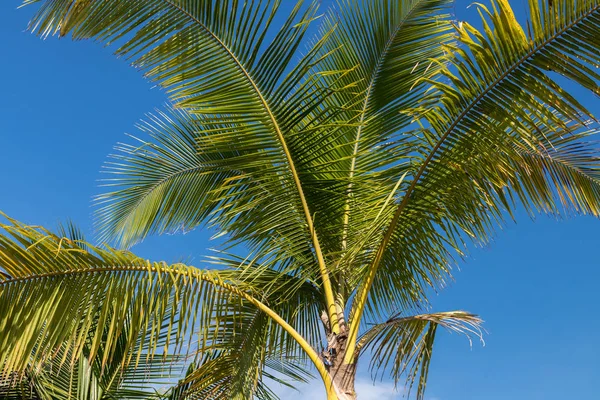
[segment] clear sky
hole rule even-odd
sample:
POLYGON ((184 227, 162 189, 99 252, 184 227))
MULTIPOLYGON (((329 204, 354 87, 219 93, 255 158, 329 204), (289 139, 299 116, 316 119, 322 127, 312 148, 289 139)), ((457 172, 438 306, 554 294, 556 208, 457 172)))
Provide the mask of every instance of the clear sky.
MULTIPOLYGON (((517 224, 509 223, 499 232, 494 243, 484 249, 476 249, 456 273, 456 282, 433 298, 434 311, 462 309, 479 314, 486 320, 486 347, 474 342, 472 350, 465 338, 443 332, 439 333, 429 379, 428 400, 533 400, 600 399, 600 345, 597 340, 600 324, 597 316, 600 273, 600 220, 582 216, 560 222, 541 215, 534 221, 521 214, 517 224)), ((11 0, 0 3, 0 150, 0 210, 21 221, 53 227, 68 218, 74 219, 92 238, 91 197, 97 193, 101 167, 115 142, 128 140, 124 133, 136 133, 135 124, 145 113, 163 105, 167 97, 149 84, 123 60, 115 59, 110 50, 93 43, 51 38, 45 42, 24 31, 32 10, 16 10, 19 0, 11 0)), ((211 246, 209 232, 199 229, 186 235, 153 237, 133 249, 139 255, 156 260, 198 262, 211 246)), ((362 372, 358 381, 359 400, 401 398, 390 383, 383 382, 372 388, 367 372, 362 372)), ((320 383, 303 386, 303 392, 286 398, 323 398, 320 383)), ((465 10, 469 2, 459 0, 455 9, 459 18, 472 18, 473 10, 465 10)), ((583 98, 596 115, 600 115, 599 102, 586 94, 583 98)), ((521 0, 512 0, 516 10, 522 9, 521 0)))

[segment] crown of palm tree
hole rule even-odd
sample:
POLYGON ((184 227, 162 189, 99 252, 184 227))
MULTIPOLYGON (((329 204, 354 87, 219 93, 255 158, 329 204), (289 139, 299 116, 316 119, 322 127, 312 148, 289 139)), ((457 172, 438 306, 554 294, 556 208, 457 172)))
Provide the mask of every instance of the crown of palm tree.
MULTIPOLYGON (((307 379, 313 367, 323 380, 329 399, 354 398, 353 381, 358 359, 367 357, 375 374, 387 372, 397 384, 404 376, 422 400, 437 327, 480 336, 480 318, 465 312, 427 313, 427 293, 446 284, 456 258, 465 255, 470 243, 486 243, 496 227, 520 205, 530 212, 600 214, 600 165, 595 143, 596 119, 561 83, 568 80, 599 94, 600 1, 594 0, 529 0, 529 20, 523 29, 506 0, 491 0, 488 6, 478 4, 482 28, 454 20, 451 0, 342 0, 322 15, 317 12, 318 2, 300 2, 282 19, 279 0, 191 0, 25 0, 40 6, 29 28, 42 36, 57 35, 120 44, 116 51, 168 92, 172 105, 139 125, 149 138, 119 146, 108 167, 107 191, 98 197, 97 225, 101 240, 128 247, 152 234, 192 229, 209 223, 226 236, 226 251, 248 251, 240 256, 223 252, 209 259, 212 269, 147 262, 126 251, 99 247, 24 225, 11 220, 0 240, 0 367, 9 382, 44 381, 55 368, 66 368, 101 390, 134 390, 145 370, 150 383, 162 370, 155 360, 172 356, 172 365, 183 366, 187 355, 195 357, 185 378, 167 394, 172 398, 276 398, 265 382, 307 379), (307 40, 315 21, 320 21, 320 32, 307 40)), ((66 377, 60 390, 74 386, 66 377)))

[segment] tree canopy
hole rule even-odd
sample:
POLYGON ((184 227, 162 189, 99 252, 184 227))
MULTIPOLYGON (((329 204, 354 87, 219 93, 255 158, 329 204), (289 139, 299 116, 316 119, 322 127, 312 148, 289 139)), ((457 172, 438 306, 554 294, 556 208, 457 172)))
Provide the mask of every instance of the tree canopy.
POLYGON ((41 36, 57 35, 105 42, 169 94, 172 104, 140 124, 143 135, 131 144, 120 144, 108 165, 107 189, 97 197, 96 223, 101 245, 95 247, 70 234, 58 235, 10 220, 0 241, 0 365, 7 380, 36 379, 40 367, 85 365, 101 383, 112 370, 115 388, 129 388, 128 371, 148 381, 169 362, 189 372, 169 393, 174 398, 275 398, 266 380, 305 379, 312 368, 323 379, 329 399, 353 399, 357 360, 366 356, 374 373, 388 373, 397 384, 404 378, 422 400, 437 327, 480 337, 480 318, 464 311, 430 312, 427 297, 452 279, 451 269, 473 244, 485 244, 519 206, 530 212, 600 214, 600 167, 596 143, 597 120, 563 83, 571 82, 599 94, 600 3, 596 0, 529 0, 528 21, 519 22, 507 0, 478 4, 480 22, 455 21, 450 0, 341 0, 322 14, 317 1, 299 1, 289 14, 281 15, 281 1, 146 0, 142 1, 26 0, 24 4, 39 3, 29 28, 41 36), (124 250, 150 235, 198 228, 208 223, 226 238, 225 247, 202 268, 147 262, 124 250))

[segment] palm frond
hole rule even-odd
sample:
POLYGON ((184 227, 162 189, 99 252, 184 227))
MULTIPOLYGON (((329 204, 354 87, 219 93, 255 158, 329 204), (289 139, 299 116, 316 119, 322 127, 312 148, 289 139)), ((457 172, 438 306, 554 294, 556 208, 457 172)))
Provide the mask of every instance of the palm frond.
POLYGON ((245 399, 255 397, 259 399, 274 399, 279 398, 268 389, 269 382, 277 382, 289 385, 286 378, 304 382, 311 377, 305 357, 294 357, 295 346, 288 348, 285 343, 275 344, 276 339, 271 335, 273 321, 264 314, 253 307, 249 307, 242 313, 238 313, 230 323, 237 327, 225 330, 210 339, 209 343, 204 345, 196 366, 178 386, 174 388, 172 394, 191 399, 245 399), (268 349, 273 349, 277 346, 276 351, 264 351, 268 349))
POLYGON ((416 399, 423 400, 428 371, 432 356, 434 341, 438 327, 442 327, 451 332, 463 334, 471 340, 471 336, 476 336, 482 341, 481 319, 473 314, 460 311, 453 311, 404 317, 395 316, 382 323, 372 327, 358 340, 357 353, 370 350, 371 354, 370 366, 374 379, 380 374, 387 370, 397 385, 402 376, 406 376, 409 392, 417 380, 417 388, 416 399))
MULTIPOLYGON (((291 242, 304 259, 311 255, 314 260, 305 267, 308 277, 319 276, 330 308, 334 301, 328 270, 311 208, 305 193, 297 160, 312 150, 303 146, 302 152, 291 149, 289 142, 304 132, 331 120, 333 113, 318 107, 330 90, 318 84, 320 75, 307 76, 324 41, 320 39, 294 67, 289 64, 315 15, 317 1, 304 8, 300 0, 278 30, 272 29, 281 1, 267 0, 254 2, 175 0, 85 2, 71 1, 44 1, 31 24, 31 29, 42 35, 55 34, 62 36, 70 33, 74 39, 94 38, 104 42, 125 41, 115 53, 133 58, 133 65, 144 70, 147 77, 167 89, 174 104, 203 117, 202 135, 198 139, 198 151, 218 155, 212 159, 215 168, 237 173, 221 182, 222 174, 212 177, 210 184, 203 180, 203 189, 218 187, 216 223, 222 227, 234 243, 243 240, 258 253, 272 248, 271 238, 276 234, 291 242), (219 163, 215 160, 224 153, 229 155, 219 163)), ((168 221, 147 217, 156 215, 157 204, 144 208, 134 208, 133 213, 117 213, 118 219, 113 219, 112 209, 122 210, 135 191, 130 189, 104 198, 108 202, 101 210, 99 226, 103 233, 123 239, 142 239, 124 232, 124 226, 134 226, 130 232, 137 235, 173 227, 168 221)), ((194 202, 187 202, 189 215, 206 216, 203 206, 196 210, 194 202)), ((330 320, 335 325, 336 316, 330 309, 330 320)))
MULTIPOLYGON (((597 55, 589 56, 584 49, 597 38, 600 5, 595 1, 570 1, 560 7, 551 7, 544 1, 543 12, 536 8, 537 1, 530 2, 538 28, 529 36, 517 21, 507 1, 493 1, 490 11, 482 7, 483 31, 479 31, 464 22, 456 27, 460 46, 449 46, 451 66, 442 69, 438 80, 428 80, 440 96, 437 102, 428 99, 414 110, 415 117, 424 119, 421 131, 422 145, 413 159, 413 174, 403 181, 379 238, 379 243, 370 254, 372 259, 368 274, 356 299, 355 310, 368 302, 368 292, 373 284, 373 299, 379 299, 370 309, 385 312, 381 299, 393 299, 397 292, 384 278, 403 268, 419 282, 417 289, 423 286, 437 287, 449 279, 449 270, 455 256, 464 254, 466 239, 484 244, 504 217, 504 211, 512 209, 511 199, 518 198, 534 209, 555 212, 559 203, 585 213, 597 214, 600 202, 596 191, 577 187, 582 181, 572 174, 564 185, 546 172, 543 179, 532 180, 526 173, 527 167, 516 149, 526 147, 535 154, 553 148, 549 133, 568 132, 578 138, 581 126, 590 116, 589 112, 553 79, 551 72, 557 72, 589 89, 598 84, 598 76, 587 64, 600 62, 597 55), (556 196, 557 186, 566 186, 586 196, 556 196), (559 68, 558 64, 566 56, 577 58, 580 52, 581 60, 559 68), (549 53, 555 60, 547 63, 549 53), (507 181, 521 183, 510 186, 507 181), (381 274, 376 272, 381 265, 381 274)), ((589 159, 589 166, 596 164, 594 159, 589 159)))
MULTIPOLYGON (((262 355, 278 354, 283 341, 289 354, 298 354, 298 344, 286 336, 295 330, 265 304, 271 295, 277 300, 286 292, 289 300, 280 306, 274 304, 288 321, 294 321, 296 310, 293 299, 299 300, 298 308, 310 308, 311 300, 298 295, 295 291, 299 284, 286 277, 278 289, 272 283, 265 292, 248 280, 234 281, 237 271, 200 270, 180 264, 169 266, 163 263, 150 263, 125 251, 107 250, 88 245, 89 250, 84 250, 81 244, 55 235, 41 228, 36 229, 11 220, 2 226, 7 235, 0 235, 0 264, 7 277, 0 280, 0 365, 2 376, 24 373, 29 368, 41 368, 45 365, 71 370, 84 355, 103 386, 106 379, 118 377, 138 384, 166 366, 149 363, 155 359, 169 360, 167 355, 192 352, 190 341, 195 337, 201 338, 200 354, 207 354, 220 338, 239 336, 245 327, 242 317, 260 310, 267 322, 268 340, 257 351, 262 355), (133 368, 118 372, 127 365, 133 368), (56 357, 58 350, 63 356, 56 357)), ((319 292, 309 285, 312 299, 320 299, 319 292)), ((274 271, 267 279, 271 284, 278 272, 274 271)), ((261 369, 265 361, 259 358, 261 369)))
MULTIPOLYGON (((99 354, 94 363, 90 363, 88 358, 90 341, 84 345, 82 355, 78 358, 66 353, 65 347, 58 348, 51 358, 38 367, 28 366, 23 373, 5 372, 0 384, 0 396, 9 399, 20 399, 87 400, 97 400, 109 398, 148 399, 159 399, 154 386, 171 384, 180 372, 180 357, 164 357, 149 359, 141 359, 136 365, 130 364, 122 365, 123 358, 127 355, 124 351, 128 343, 120 337, 111 364, 101 367, 103 347, 99 347, 99 354), (76 359, 74 363, 66 363, 61 360, 76 359)), ((108 334, 107 326, 104 334, 108 334)), ((128 329, 127 322, 124 329, 128 329)))
POLYGON ((150 140, 136 139, 136 145, 120 144, 115 148, 118 152, 107 165, 106 171, 112 176, 103 182, 105 187, 117 189, 105 193, 96 197, 97 211, 97 225, 102 234, 99 240, 106 240, 116 235, 122 243, 132 244, 137 240, 153 233, 184 231, 195 228, 208 218, 219 204, 215 199, 221 186, 225 180, 236 175, 234 171, 222 170, 214 167, 215 157, 214 153, 198 152, 197 142, 202 130, 201 119, 181 110, 172 109, 167 112, 159 112, 155 115, 150 115, 148 121, 140 124, 139 128, 150 137, 150 140))
MULTIPOLYGON (((425 72, 432 73, 440 68, 434 61, 445 55, 443 45, 452 41, 452 28, 449 12, 451 1, 442 0, 384 1, 373 2, 344 0, 328 13, 325 25, 333 27, 331 37, 326 41, 322 51, 328 55, 316 68, 320 71, 348 71, 343 74, 326 74, 330 87, 343 87, 324 100, 327 107, 341 110, 341 116, 352 123, 337 130, 329 129, 327 133, 313 132, 298 139, 303 141, 300 148, 317 146, 327 151, 312 152, 299 159, 300 169, 328 179, 312 179, 306 186, 308 200, 321 219, 318 228, 322 230, 328 252, 339 252, 348 248, 348 241, 357 240, 370 221, 365 215, 374 209, 373 203, 384 198, 395 183, 394 179, 386 179, 385 170, 395 164, 397 174, 398 162, 411 146, 407 137, 397 134, 410 123, 411 117, 403 112, 424 94, 425 86, 419 83, 425 72), (357 208, 355 220, 350 220, 350 208, 357 208), (329 196, 323 202, 323 193, 329 196)), ((352 259, 344 263, 346 268, 353 263, 352 259)))

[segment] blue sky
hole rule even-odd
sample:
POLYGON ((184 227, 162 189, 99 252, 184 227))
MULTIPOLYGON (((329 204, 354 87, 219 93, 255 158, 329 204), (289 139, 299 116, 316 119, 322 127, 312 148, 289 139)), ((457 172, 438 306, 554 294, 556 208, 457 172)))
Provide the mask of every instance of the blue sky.
MULTIPOLYGON (((600 323, 597 317, 599 269, 600 221, 586 216, 559 221, 541 215, 533 221, 521 213, 517 224, 508 223, 489 247, 475 250, 456 274, 456 282, 432 299, 435 311, 463 309, 480 314, 486 321, 486 347, 474 342, 472 350, 465 338, 443 332, 439 335, 430 375, 428 400, 537 400, 596 399, 600 392, 600 346, 597 342, 600 323)), ((127 141, 124 133, 136 133, 135 124, 144 114, 164 104, 166 96, 143 80, 140 74, 112 55, 110 50, 93 43, 51 38, 45 42, 24 31, 31 9, 15 10, 20 2, 11 0, 0 4, 0 99, 1 177, 0 210, 24 222, 52 227, 68 218, 74 219, 92 238, 91 197, 98 192, 101 166, 117 141, 127 141)), ((199 261, 212 245, 208 240, 210 233, 200 229, 185 235, 154 237, 133 248, 138 254, 153 259, 199 261)), ((372 388, 367 372, 358 377, 360 400, 401 398, 390 383, 383 382, 372 388)), ((320 383, 303 386, 303 393, 288 398, 322 398, 320 383)), ((600 112, 597 100, 575 88, 597 116, 600 112)), ((460 18, 470 18, 474 10, 466 11, 467 2, 457 1, 456 12, 460 18)))

